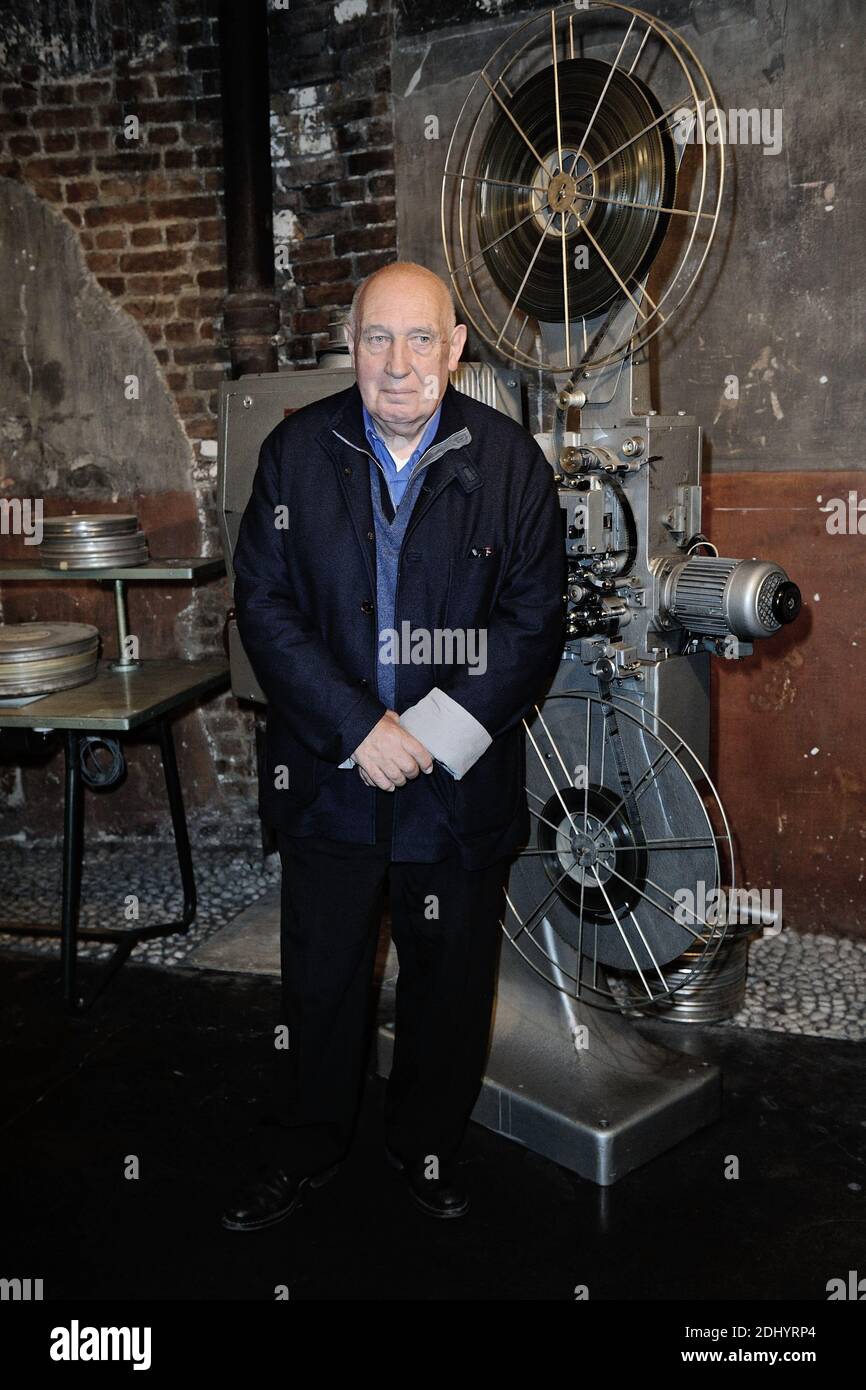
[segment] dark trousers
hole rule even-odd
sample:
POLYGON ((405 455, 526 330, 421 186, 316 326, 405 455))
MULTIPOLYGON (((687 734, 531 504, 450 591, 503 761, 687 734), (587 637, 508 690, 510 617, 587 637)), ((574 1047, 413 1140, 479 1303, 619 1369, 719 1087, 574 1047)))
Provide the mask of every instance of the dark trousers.
POLYGON ((436 1154, 442 1163, 455 1156, 480 1089, 489 1036, 508 860, 480 870, 464 870, 456 853, 435 864, 390 862, 393 793, 377 791, 377 845, 356 845, 323 838, 277 835, 282 865, 281 963, 282 971, 282 1021, 288 1026, 289 1046, 280 1065, 285 1068, 284 1162, 298 1173, 313 1172, 346 1156, 355 1127, 374 1021, 372 983, 386 879, 390 886, 392 934, 398 956, 394 1056, 385 1096, 385 1141, 403 1159, 436 1154))

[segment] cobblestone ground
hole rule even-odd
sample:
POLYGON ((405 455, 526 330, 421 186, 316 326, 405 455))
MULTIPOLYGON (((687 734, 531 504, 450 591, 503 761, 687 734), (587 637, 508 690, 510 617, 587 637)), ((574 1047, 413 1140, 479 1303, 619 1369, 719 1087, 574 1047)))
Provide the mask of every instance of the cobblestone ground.
MULTIPOLYGON (((854 1040, 866 1039, 866 944, 822 934, 782 933, 757 940, 750 947, 746 1001, 728 1025, 854 1040)), ((88 848, 84 860, 81 926, 129 926, 130 899, 137 898, 139 923, 164 921, 180 914, 182 899, 173 846, 159 842, 129 842, 88 848)), ((165 967, 177 964, 253 902, 280 883, 279 857, 262 860, 261 852, 209 846, 194 852, 199 911, 188 933, 140 943, 129 958, 165 967)), ((7 921, 59 921, 61 884, 59 855, 56 848, 27 847, 6 843, 0 850, 0 912, 7 921)), ((0 950, 58 955, 59 938, 0 934, 0 950)), ((103 959, 114 949, 110 944, 82 943, 78 951, 82 959, 103 959)))

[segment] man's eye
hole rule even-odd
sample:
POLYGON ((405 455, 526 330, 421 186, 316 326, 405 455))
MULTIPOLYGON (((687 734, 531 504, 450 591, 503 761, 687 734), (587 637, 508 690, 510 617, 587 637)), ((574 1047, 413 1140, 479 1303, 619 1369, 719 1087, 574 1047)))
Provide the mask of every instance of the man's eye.
POLYGON ((423 346, 428 346, 432 341, 432 335, 418 334, 413 336, 412 340, 416 345, 423 346))
POLYGON ((366 340, 370 345, 379 346, 383 344, 386 340, 385 335, 378 334, 373 334, 371 335, 367 335, 366 340))

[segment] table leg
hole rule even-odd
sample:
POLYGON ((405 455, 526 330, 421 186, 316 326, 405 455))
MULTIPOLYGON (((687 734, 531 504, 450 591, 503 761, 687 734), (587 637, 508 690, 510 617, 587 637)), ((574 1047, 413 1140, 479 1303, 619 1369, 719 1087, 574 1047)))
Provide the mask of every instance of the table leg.
POLYGON ((78 918, 79 914, 83 847, 82 843, 83 811, 79 732, 70 728, 65 734, 65 784, 61 947, 61 970, 64 1002, 75 1009, 78 1002, 75 997, 78 918))
POLYGON ((184 904, 182 918, 176 929, 183 930, 191 923, 196 914, 197 900, 191 851, 171 727, 167 716, 157 719, 160 748, 184 898, 184 904))

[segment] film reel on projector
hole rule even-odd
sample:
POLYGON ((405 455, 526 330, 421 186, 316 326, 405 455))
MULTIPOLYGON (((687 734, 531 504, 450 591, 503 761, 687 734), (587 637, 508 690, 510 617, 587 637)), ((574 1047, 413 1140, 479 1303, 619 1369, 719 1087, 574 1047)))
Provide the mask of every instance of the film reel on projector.
MULTIPOLYGON (((569 635, 616 635, 626 610, 614 586, 625 585, 649 525, 621 478, 630 465, 605 448, 562 450, 570 407, 583 408, 595 393, 607 405, 615 397, 624 365, 634 363, 691 292, 715 236, 724 186, 724 147, 704 140, 704 123, 718 109, 707 75, 690 46, 664 22, 626 4, 593 2, 547 9, 514 28, 481 70, 461 108, 448 148, 441 192, 441 234, 453 290, 479 339, 511 364, 551 375, 556 409, 553 467, 582 473, 586 499, 606 508, 606 568, 573 585, 569 635)), ((725 920, 698 907, 735 878, 733 848, 725 810, 698 754, 653 707, 614 690, 615 668, 601 660, 576 689, 575 666, 565 659, 546 699, 524 720, 527 794, 532 829, 529 842, 511 869, 503 931, 534 973, 576 1001, 614 1012, 655 1011, 678 995, 689 996, 731 932, 725 920)))
POLYGON ((451 137, 441 188, 442 239, 453 289, 474 329, 489 346, 515 364, 556 372, 597 369, 643 347, 666 324, 691 291, 715 234, 724 186, 724 146, 703 139, 708 117, 719 109, 705 70, 688 43, 665 23, 625 4, 592 2, 585 6, 563 5, 527 20, 494 53, 467 94, 451 137), (649 272, 675 226, 677 239, 656 294, 646 288, 649 272), (599 329, 617 308, 627 308, 616 341, 598 352, 599 329), (682 164, 686 145, 695 157, 682 164))

